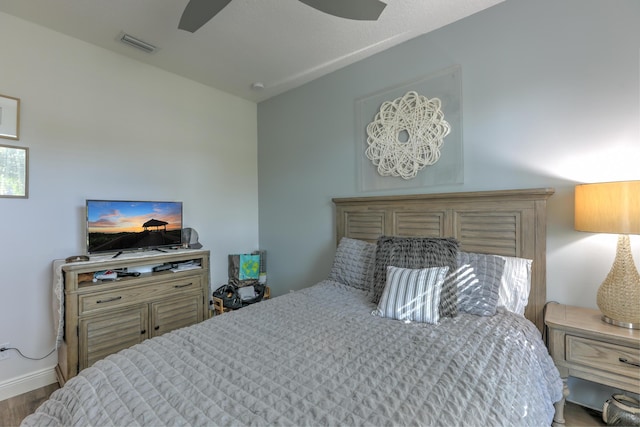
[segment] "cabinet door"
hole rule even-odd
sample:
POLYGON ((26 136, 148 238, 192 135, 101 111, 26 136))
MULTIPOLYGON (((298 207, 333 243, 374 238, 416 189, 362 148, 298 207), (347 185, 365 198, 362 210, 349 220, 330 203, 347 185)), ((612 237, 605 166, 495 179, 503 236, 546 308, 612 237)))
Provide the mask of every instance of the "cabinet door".
POLYGON ((141 342, 149 336, 148 329, 148 304, 143 304, 123 310, 114 311, 104 315, 81 318, 79 322, 79 370, 83 369, 108 355, 141 342))
POLYGON ((152 327, 151 334, 153 336, 161 335, 172 330, 188 326, 202 321, 202 305, 203 297, 201 293, 194 293, 187 295, 182 295, 155 302, 151 304, 151 323, 152 327))

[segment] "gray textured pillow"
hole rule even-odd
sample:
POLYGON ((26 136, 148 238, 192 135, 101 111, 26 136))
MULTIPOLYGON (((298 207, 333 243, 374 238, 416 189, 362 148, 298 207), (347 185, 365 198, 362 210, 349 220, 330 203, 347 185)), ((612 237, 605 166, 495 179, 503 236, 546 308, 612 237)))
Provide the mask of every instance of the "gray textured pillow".
MULTIPOLYGON (((372 301, 378 305, 386 283, 386 274, 388 266, 414 269, 434 267, 449 267, 450 272, 456 271, 457 265, 458 240, 451 238, 401 237, 387 236, 381 236, 377 242, 374 276, 374 291, 372 301)), ((454 317, 457 313, 457 294, 455 282, 451 280, 445 280, 441 291, 439 307, 439 317, 454 317)))
POLYGON ((382 317, 424 323, 437 324, 439 320, 439 304, 441 289, 449 267, 438 267, 419 269, 408 269, 389 266, 387 270, 387 282, 377 309, 372 314, 382 317))
POLYGON ((491 316, 495 314, 499 299, 501 280, 505 264, 504 258, 499 256, 477 253, 459 252, 457 257, 458 263, 458 269, 455 274, 458 299, 458 311, 481 316, 491 316))
POLYGON ((373 271, 375 260, 376 245, 365 241, 343 237, 340 241, 334 257, 333 265, 329 275, 328 279, 356 288, 370 291, 372 289, 373 275, 373 271))

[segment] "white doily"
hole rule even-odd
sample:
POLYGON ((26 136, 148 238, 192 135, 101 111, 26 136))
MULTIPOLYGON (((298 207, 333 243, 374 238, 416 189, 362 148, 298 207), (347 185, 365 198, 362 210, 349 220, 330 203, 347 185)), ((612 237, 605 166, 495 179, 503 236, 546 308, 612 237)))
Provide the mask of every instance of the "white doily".
POLYGON ((444 118, 440 99, 436 98, 429 99, 411 90, 403 96, 390 102, 384 102, 381 106, 373 121, 367 125, 367 147, 365 154, 377 167, 378 173, 383 176, 399 176, 406 180, 414 178, 421 169, 438 161, 443 140, 450 133, 450 125, 444 118))

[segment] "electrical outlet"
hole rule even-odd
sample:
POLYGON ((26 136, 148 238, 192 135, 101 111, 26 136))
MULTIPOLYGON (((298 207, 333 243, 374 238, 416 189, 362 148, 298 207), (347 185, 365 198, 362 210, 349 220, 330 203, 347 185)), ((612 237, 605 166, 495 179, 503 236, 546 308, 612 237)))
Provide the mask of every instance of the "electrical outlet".
MULTIPOLYGON (((1 352, 0 353, 0 361, 8 359, 12 357, 12 351, 10 350, 6 350, 1 352)), ((0 348, 8 348, 10 347, 10 343, 9 342, 5 342, 5 343, 0 344, 0 348)))

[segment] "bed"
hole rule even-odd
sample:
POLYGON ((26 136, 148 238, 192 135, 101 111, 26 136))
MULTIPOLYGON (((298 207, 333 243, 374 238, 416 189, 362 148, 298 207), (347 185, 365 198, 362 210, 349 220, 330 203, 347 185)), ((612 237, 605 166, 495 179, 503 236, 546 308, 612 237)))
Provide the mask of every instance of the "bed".
POLYGON ((546 189, 335 199, 337 249, 328 278, 308 288, 255 304, 149 340, 104 358, 74 377, 22 422, 26 426, 59 425, 290 425, 294 426, 337 425, 550 425, 554 417, 554 403, 562 404, 562 382, 541 338, 545 289, 546 200, 554 191, 546 189), (499 294, 510 281, 514 265, 526 265, 528 298, 503 298, 499 294), (397 295, 409 295, 415 310, 391 309, 401 298, 397 295), (493 284, 489 293, 482 280, 468 281, 469 266, 478 267, 478 276, 493 284), (392 290, 408 284, 418 284, 418 297, 392 290))

